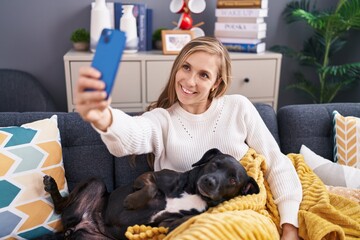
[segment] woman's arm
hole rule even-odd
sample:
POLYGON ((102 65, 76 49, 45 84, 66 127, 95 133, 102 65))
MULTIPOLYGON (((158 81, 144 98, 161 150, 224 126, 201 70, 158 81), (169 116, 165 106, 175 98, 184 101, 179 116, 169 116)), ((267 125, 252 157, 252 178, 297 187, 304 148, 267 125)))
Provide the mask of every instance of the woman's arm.
POLYGON ((246 126, 247 132, 247 136, 246 140, 247 144, 257 152, 265 156, 267 167, 266 175, 265 176, 270 186, 274 199, 276 205, 280 214, 280 224, 290 224, 296 228, 298 225, 298 212, 302 196, 302 189, 301 184, 295 169, 289 158, 282 153, 277 143, 265 124, 255 107, 247 99, 248 103, 243 106, 245 112, 244 115, 244 123, 246 126))

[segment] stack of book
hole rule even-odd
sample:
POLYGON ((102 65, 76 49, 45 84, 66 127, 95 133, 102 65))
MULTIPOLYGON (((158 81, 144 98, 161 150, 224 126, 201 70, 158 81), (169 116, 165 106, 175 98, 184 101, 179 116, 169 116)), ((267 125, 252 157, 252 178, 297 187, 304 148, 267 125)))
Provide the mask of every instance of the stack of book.
POLYGON ((216 12, 215 13, 216 18, 214 34, 216 38, 218 38, 229 51, 260 53, 265 51, 265 43, 263 40, 266 36, 267 25, 264 19, 268 16, 268 0, 217 0, 216 12))

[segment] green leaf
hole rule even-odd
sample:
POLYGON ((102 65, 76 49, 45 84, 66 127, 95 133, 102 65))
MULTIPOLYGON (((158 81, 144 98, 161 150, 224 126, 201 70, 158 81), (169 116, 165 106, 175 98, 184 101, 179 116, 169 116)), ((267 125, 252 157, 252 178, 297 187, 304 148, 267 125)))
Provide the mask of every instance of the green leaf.
POLYGON ((295 22, 303 19, 294 15, 293 12, 298 9, 301 9, 307 12, 311 12, 313 8, 314 10, 315 8, 315 3, 312 8, 311 6, 310 8, 310 1, 308 0, 302 0, 298 1, 293 1, 287 4, 282 14, 286 22, 289 23, 295 22))
POLYGON ((360 0, 347 0, 342 2, 344 3, 340 5, 339 4, 339 8, 336 12, 342 17, 344 24, 350 28, 360 29, 360 0))
POLYGON ((323 19, 323 16, 307 12, 301 9, 298 9, 293 12, 293 14, 296 18, 297 17, 304 19, 310 26, 316 30, 320 31, 324 29, 326 26, 326 20, 323 19))
POLYGON ((277 45, 273 46, 268 50, 283 54, 285 56, 291 58, 297 58, 298 52, 295 50, 289 47, 280 45, 277 45))
POLYGON ((316 86, 314 86, 314 84, 306 79, 304 75, 300 72, 293 73, 296 80, 296 83, 288 85, 287 88, 288 89, 297 89, 302 91, 309 95, 313 100, 314 102, 318 102, 318 98, 316 97, 318 90, 316 86))
POLYGON ((295 59, 301 63, 302 65, 306 65, 311 66, 316 62, 316 59, 314 57, 305 55, 303 52, 299 52, 287 46, 286 46, 277 45, 273 46, 268 50, 280 53, 287 57, 295 59))
POLYGON ((303 50, 303 54, 309 57, 310 58, 311 56, 311 61, 305 62, 300 61, 300 64, 303 65, 307 64, 308 65, 313 65, 317 68, 322 66, 321 64, 323 60, 325 54, 324 49, 325 51, 324 41, 322 36, 318 34, 314 34, 314 35, 305 41, 304 40, 303 50))
POLYGON ((353 63, 340 65, 327 66, 321 69, 321 72, 327 74, 325 75, 330 75, 334 77, 346 76, 348 78, 360 79, 360 62, 355 62, 357 63, 353 63))
POLYGON ((324 93, 322 97, 322 101, 319 103, 326 103, 331 102, 338 93, 339 91, 342 87, 344 83, 342 82, 338 82, 334 83, 329 83, 327 84, 325 90, 324 88, 324 93))

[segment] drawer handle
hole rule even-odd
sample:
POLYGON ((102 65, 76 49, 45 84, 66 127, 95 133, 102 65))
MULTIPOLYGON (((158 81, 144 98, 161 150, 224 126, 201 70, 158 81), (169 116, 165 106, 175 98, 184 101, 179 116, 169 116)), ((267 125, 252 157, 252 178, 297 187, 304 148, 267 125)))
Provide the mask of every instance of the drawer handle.
POLYGON ((245 83, 249 83, 250 81, 250 79, 249 78, 245 78, 244 81, 245 83))

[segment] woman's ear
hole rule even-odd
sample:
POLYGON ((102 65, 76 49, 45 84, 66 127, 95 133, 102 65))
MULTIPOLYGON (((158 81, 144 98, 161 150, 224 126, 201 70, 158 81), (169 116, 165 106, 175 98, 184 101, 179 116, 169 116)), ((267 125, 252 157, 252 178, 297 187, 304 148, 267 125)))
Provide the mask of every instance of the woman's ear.
POLYGON ((212 88, 212 92, 213 91, 219 86, 222 81, 222 78, 218 78, 214 84, 212 88))

